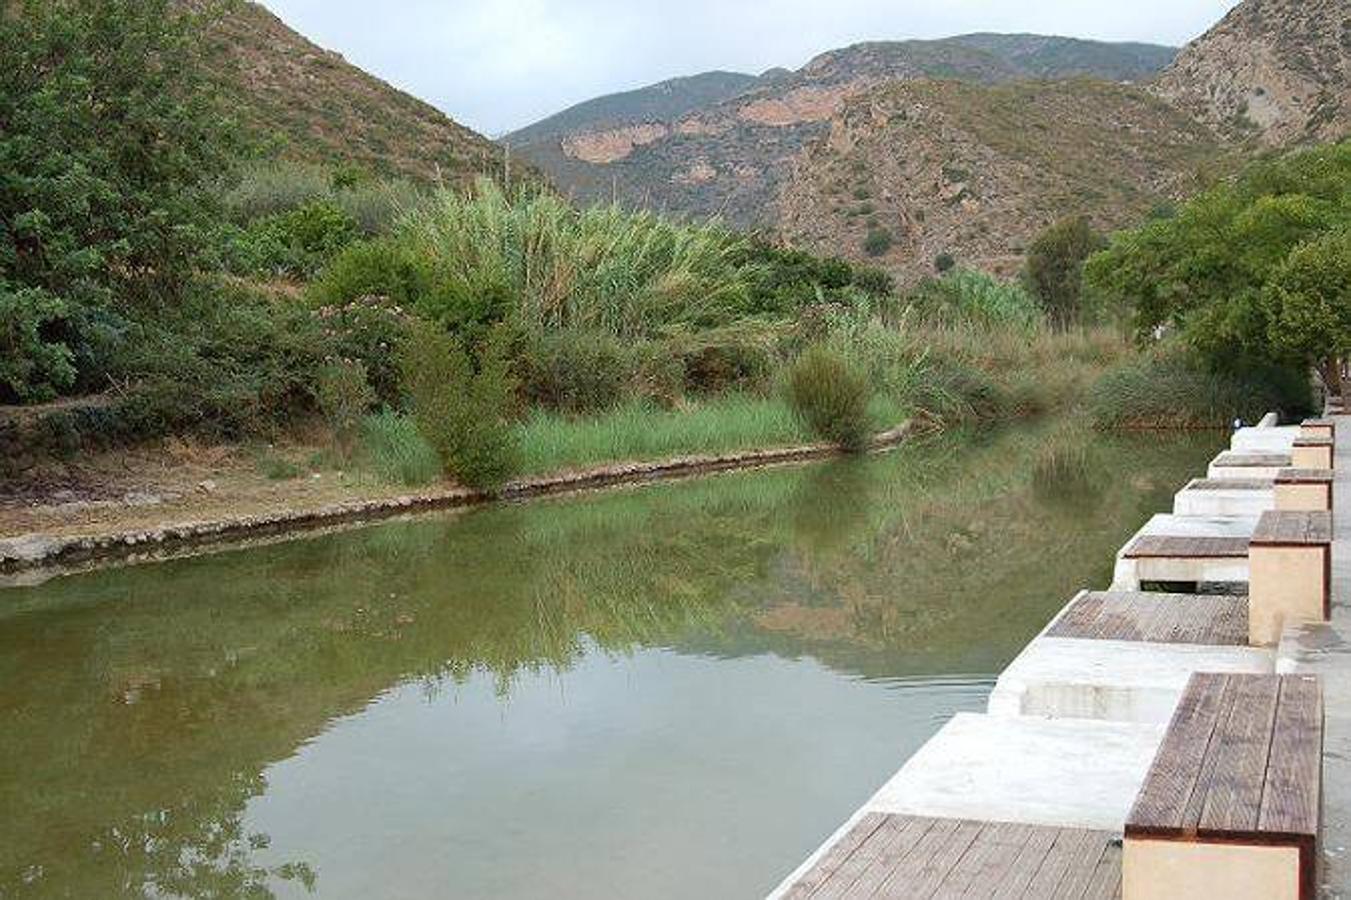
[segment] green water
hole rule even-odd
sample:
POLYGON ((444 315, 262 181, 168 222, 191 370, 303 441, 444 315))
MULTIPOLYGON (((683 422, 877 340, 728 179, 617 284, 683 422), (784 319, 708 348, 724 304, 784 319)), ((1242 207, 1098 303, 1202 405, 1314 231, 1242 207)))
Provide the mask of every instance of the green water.
POLYGON ((794 867, 956 710, 980 710, 995 674, 1080 586, 1106 584, 1115 548, 1213 454, 1216 440, 1073 438, 1044 429, 940 440, 872 460, 753 472, 427 518, 168 563, 121 568, 0 592, 0 896, 610 897, 756 897, 794 867))

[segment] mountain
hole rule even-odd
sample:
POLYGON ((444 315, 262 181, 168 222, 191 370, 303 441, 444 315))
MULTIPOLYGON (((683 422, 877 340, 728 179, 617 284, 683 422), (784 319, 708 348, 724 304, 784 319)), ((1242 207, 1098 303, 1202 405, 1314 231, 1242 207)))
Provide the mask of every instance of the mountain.
POLYGON ((227 14, 214 25, 213 60, 232 112, 251 134, 288 157, 309 161, 354 162, 383 173, 459 184, 481 173, 501 174, 505 157, 502 148, 435 109, 345 61, 341 55, 316 46, 257 3, 243 2, 231 6, 227 14))
MULTIPOLYGON (((506 136, 502 141, 515 145, 532 145, 580 132, 638 122, 674 120, 702 107, 730 98, 747 90, 759 80, 756 76, 738 72, 712 71, 691 76, 675 78, 634 90, 603 96, 580 103, 506 136)), ((777 76, 776 72, 767 73, 771 80, 777 76)))
POLYGON ((1351 131, 1351 4, 1344 0, 1247 0, 1233 9, 1219 24, 1188 46, 1158 80, 1158 94, 1183 108, 1224 135, 1236 139, 1252 138, 1271 147, 1337 139, 1351 131))
POLYGON ((1176 55, 1172 48, 1135 44, 1110 44, 1066 38, 1025 35, 976 34, 934 41, 868 42, 823 53, 795 72, 777 69, 758 77, 716 72, 590 101, 505 137, 513 152, 539 165, 560 189, 583 202, 612 199, 698 218, 717 214, 738 227, 771 227, 777 223, 775 203, 800 152, 830 133, 830 121, 854 95, 894 80, 947 79, 990 85, 1022 80, 1084 75, 1121 82, 1151 78, 1176 55))
POLYGON ((829 136, 804 149, 784 178, 774 205, 777 231, 798 246, 875 262, 909 281, 934 271, 936 257, 950 254, 959 263, 1002 274, 1014 274, 1030 241, 1050 223, 1069 215, 1087 214, 1101 230, 1137 222, 1153 209, 1192 194, 1211 176, 1222 173, 1237 159, 1209 129, 1139 87, 1085 79, 1024 81, 985 85, 946 81, 891 82, 851 97, 829 122, 829 136))

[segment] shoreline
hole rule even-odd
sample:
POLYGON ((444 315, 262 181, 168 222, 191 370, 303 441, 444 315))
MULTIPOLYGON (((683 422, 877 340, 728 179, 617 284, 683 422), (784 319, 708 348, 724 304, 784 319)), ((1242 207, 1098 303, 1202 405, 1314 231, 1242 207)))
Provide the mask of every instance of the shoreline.
MULTIPOLYGON (((106 531, 90 535, 54 536, 38 532, 0 538, 0 588, 35 583, 118 560, 147 561, 247 543, 258 538, 285 538, 345 526, 358 526, 416 513, 459 509, 630 485, 821 460, 846 455, 838 446, 824 442, 796 446, 676 457, 656 461, 616 463, 510 481, 500 489, 489 491, 453 487, 259 514, 167 523, 151 528, 106 531)), ((914 419, 873 437, 867 453, 890 450, 908 441, 919 429, 914 419)))

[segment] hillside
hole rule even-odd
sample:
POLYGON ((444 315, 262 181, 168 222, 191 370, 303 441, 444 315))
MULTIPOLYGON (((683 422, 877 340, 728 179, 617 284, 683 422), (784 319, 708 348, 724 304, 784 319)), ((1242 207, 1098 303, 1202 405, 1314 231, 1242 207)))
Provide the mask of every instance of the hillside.
POLYGON ((696 86, 712 98, 737 86, 723 72, 590 101, 506 137, 514 151, 539 165, 561 189, 584 201, 611 199, 698 217, 720 215, 739 226, 772 226, 776 220, 772 205, 797 154, 829 131, 829 120, 856 94, 888 81, 942 78, 984 84, 1075 75, 1126 81, 1151 77, 1175 55, 1171 48, 1132 44, 1119 45, 1057 37, 980 34, 934 41, 868 42, 820 54, 796 72, 777 70, 747 82, 736 94, 697 103, 696 86))
POLYGON ((481 135, 454 122, 443 113, 346 62, 341 55, 317 47, 256 2, 239 3, 216 27, 219 74, 230 103, 230 110, 255 137, 284 156, 309 161, 351 161, 383 173, 460 182, 480 173, 501 173, 504 151, 481 135))
POLYGON ((1271 147, 1337 139, 1351 131, 1351 5, 1345 0, 1245 0, 1211 30, 1188 46, 1158 81, 1158 94, 1183 108, 1228 138, 1253 138, 1271 147))
POLYGON ((988 86, 951 82, 896 82, 854 97, 829 123, 829 136, 804 151, 785 178, 775 206, 782 234, 805 247, 866 260, 864 243, 871 231, 887 237, 875 239, 873 260, 910 280, 934 272, 934 260, 947 253, 961 263, 1011 275, 1029 241, 1046 225, 1069 214, 1088 214, 1101 229, 1126 225, 1158 205, 1195 191, 1201 177, 1220 171, 1234 159, 1205 128, 1139 88, 1087 80, 1021 82, 988 86))

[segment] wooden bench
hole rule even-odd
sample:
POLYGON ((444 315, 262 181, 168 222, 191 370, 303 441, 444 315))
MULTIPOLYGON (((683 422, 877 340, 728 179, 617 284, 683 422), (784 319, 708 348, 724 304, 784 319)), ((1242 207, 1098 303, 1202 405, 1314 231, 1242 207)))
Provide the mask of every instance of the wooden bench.
POLYGON ((776 896, 796 900, 808 898, 928 898, 985 897, 1082 900, 1109 900, 1120 897, 1122 871, 1120 838, 1105 831, 878 813, 868 813, 827 849, 818 862, 776 896))
POLYGON ((1243 583, 1248 581, 1249 538, 1236 536, 1173 535, 1144 533, 1136 536, 1123 549, 1118 558, 1114 575, 1113 591, 1136 591, 1145 583, 1198 584, 1203 583, 1243 583))
POLYGON ((1212 479, 1234 478, 1245 479, 1274 479, 1281 469, 1292 467, 1293 463, 1291 453, 1257 452, 1230 451, 1223 452, 1216 456, 1209 466, 1208 477, 1212 479))
POLYGON ((1313 900, 1317 891, 1317 848, 1320 816, 1323 715, 1321 688, 1313 676, 1194 674, 1181 699, 1124 828, 1123 895, 1126 900, 1313 900))
POLYGON ((1318 437, 1301 437, 1295 440, 1290 453, 1291 467, 1299 469, 1334 469, 1334 439, 1328 435, 1318 437))
POLYGON ((1249 641, 1255 645, 1276 644, 1286 622, 1324 621, 1330 616, 1332 516, 1330 512, 1272 512, 1264 513, 1253 533, 1248 551, 1249 573, 1249 641))
POLYGON ((1335 438, 1335 421, 1330 418, 1311 418, 1304 420, 1301 424, 1301 435, 1311 437, 1322 437, 1335 438))
POLYGON ((1282 511, 1331 511, 1333 507, 1333 471, 1326 469, 1303 469, 1292 468, 1281 470, 1274 482, 1274 493, 1275 509, 1282 511))

